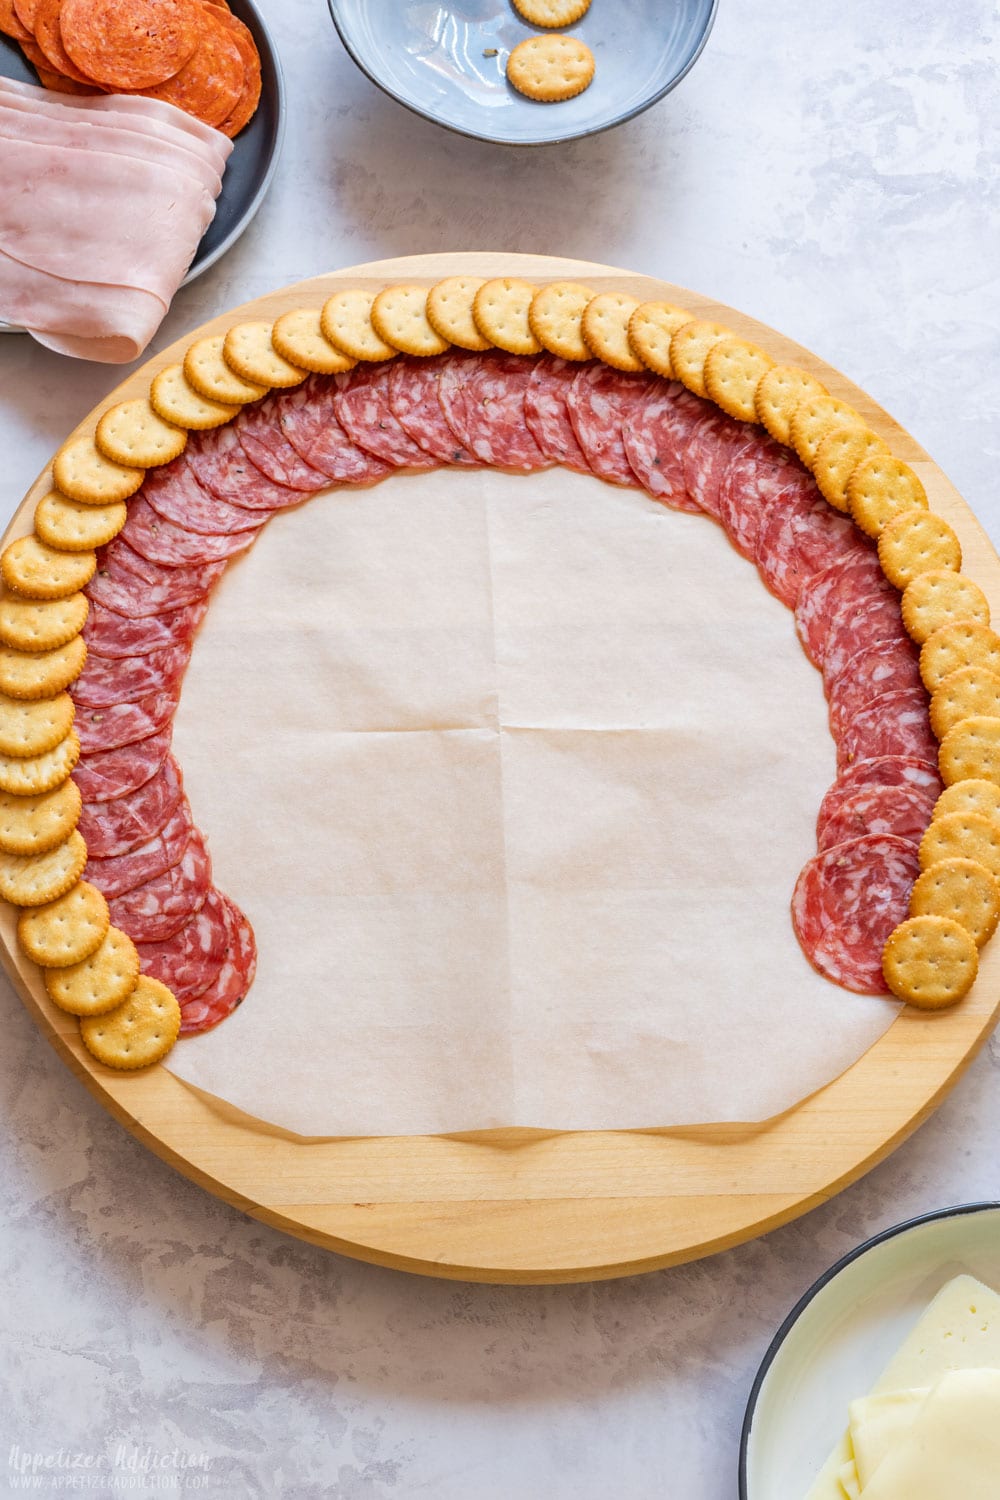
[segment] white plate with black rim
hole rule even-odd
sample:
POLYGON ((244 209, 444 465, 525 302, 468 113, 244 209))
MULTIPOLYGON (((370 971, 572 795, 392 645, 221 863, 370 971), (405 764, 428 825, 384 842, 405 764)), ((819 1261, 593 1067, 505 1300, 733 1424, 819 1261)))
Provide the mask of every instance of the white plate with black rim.
MULTIPOLYGON (((260 102, 254 116, 237 137, 227 163, 214 217, 204 235, 182 285, 190 282, 214 265, 235 243, 253 220, 268 190, 279 160, 285 121, 285 89, 277 51, 262 18, 252 0, 231 0, 230 10, 250 29, 261 57, 262 85, 260 102)), ((38 85, 38 79, 15 41, 0 33, 0 75, 38 85)), ((0 322, 0 333, 23 332, 19 327, 0 322)))
POLYGON ((767 1351, 752 1388, 743 1427, 739 1465, 739 1500, 803 1500, 845 1429, 849 1401, 866 1394, 937 1292, 955 1276, 967 1272, 1000 1291, 1000 1203, 990 1202, 949 1208, 891 1227, 843 1257, 815 1283, 788 1315, 767 1351))

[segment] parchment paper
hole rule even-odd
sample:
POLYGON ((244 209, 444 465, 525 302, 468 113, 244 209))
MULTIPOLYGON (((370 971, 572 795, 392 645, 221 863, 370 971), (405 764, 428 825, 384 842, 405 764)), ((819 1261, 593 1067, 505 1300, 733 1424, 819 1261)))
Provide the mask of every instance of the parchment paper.
POLYGON ((167 1062, 172 1071, 251 1114, 304 1135, 429 1133, 503 1126, 592 1129, 766 1119, 830 1081, 881 1036, 899 1007, 839 990, 811 970, 793 935, 788 907, 799 868, 815 851, 815 813, 836 768, 820 678, 798 646, 792 619, 709 519, 672 512, 637 494, 557 469, 532 478, 448 471, 395 478, 364 492, 332 491, 272 520, 248 554, 229 567, 207 617, 186 680, 174 738, 197 822, 209 837, 216 880, 252 918, 260 950, 258 977, 242 1008, 212 1033, 178 1043, 167 1062))

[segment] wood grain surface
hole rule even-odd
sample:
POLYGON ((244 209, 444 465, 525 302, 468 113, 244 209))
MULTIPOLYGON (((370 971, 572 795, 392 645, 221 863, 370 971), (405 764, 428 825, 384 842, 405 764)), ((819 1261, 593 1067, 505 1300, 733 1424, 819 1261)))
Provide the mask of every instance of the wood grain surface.
MULTIPOLYGON (((1000 1003, 1000 938, 984 950, 977 986, 959 1008, 932 1016, 905 1009, 881 1040, 838 1079, 784 1115, 758 1126, 714 1126, 639 1132, 551 1133, 515 1130, 460 1136, 305 1140, 261 1124, 181 1082, 162 1066, 129 1075, 99 1065, 82 1047, 76 1022, 50 1005, 37 970, 17 950, 14 909, 0 903, 0 957, 27 1007, 64 1060, 100 1101, 143 1143, 189 1178, 230 1203, 280 1229, 359 1259, 439 1277, 513 1283, 570 1282, 626 1275, 696 1258, 759 1235, 824 1201, 882 1159, 934 1110, 989 1035, 1000 1003)), ((152 374, 177 360, 194 337, 221 331, 249 317, 272 319, 290 308, 321 303, 337 287, 435 281, 448 274, 515 274, 537 281, 570 278, 604 289, 669 300, 731 327, 778 358, 812 370, 833 394, 849 401, 923 479, 931 504, 962 538, 965 570, 981 585, 1000 618, 1000 562, 980 526, 948 480, 908 434, 851 382, 800 347, 737 311, 675 286, 602 265, 542 257, 486 253, 418 256, 371 263, 304 282, 236 309, 192 332, 129 376, 76 430, 88 432, 107 405, 146 392, 152 374)), ((48 468, 25 497, 3 542, 31 531, 34 505, 51 482, 48 468)))

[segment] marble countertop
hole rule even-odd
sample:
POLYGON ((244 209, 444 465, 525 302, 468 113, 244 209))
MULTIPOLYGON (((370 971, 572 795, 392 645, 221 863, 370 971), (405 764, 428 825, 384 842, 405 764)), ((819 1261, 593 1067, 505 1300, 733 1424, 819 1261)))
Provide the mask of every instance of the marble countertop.
MULTIPOLYGON (((354 1263, 266 1229, 187 1182, 146 1152, 97 1105, 64 1067, 3 983, 0 1267, 6 1292, 0 1307, 0 1492, 16 1493, 16 1473, 34 1455, 114 1456, 139 1493, 170 1486, 172 1473, 212 1495, 457 1500, 526 1497, 717 1500, 734 1495, 739 1427, 756 1364, 785 1313, 828 1263, 875 1230, 937 1206, 999 1196, 1000 1047, 991 1042, 933 1119, 866 1179, 788 1228, 699 1264, 619 1282, 542 1290, 439 1284, 354 1263)), ((698 288, 783 330, 850 375, 907 426, 947 472, 1000 544, 1000 503, 995 488, 1000 406, 1000 295, 994 227, 1000 216, 996 139, 1000 21, 988 0, 808 6, 723 0, 710 45, 684 85, 644 116, 605 136, 519 155, 450 136, 383 97, 355 69, 338 44, 322 0, 260 0, 282 54, 291 107, 282 165, 257 221, 220 265, 178 295, 155 348, 225 308, 302 277, 380 256, 459 248, 549 252, 607 261, 698 288)), ((121 370, 69 362, 13 335, 0 340, 1 513, 6 517, 68 429, 121 378, 121 370)))

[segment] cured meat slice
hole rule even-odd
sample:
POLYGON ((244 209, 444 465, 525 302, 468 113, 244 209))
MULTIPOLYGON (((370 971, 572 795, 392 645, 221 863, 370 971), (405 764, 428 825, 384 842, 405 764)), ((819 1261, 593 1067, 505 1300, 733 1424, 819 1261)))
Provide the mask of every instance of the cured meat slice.
POLYGON ((935 760, 929 761, 912 756, 888 756, 859 761, 841 771, 826 795, 820 809, 818 825, 822 822, 829 809, 840 795, 862 786, 877 785, 885 786, 910 785, 931 793, 936 800, 943 788, 935 760))
POLYGON ((131 793, 109 800, 83 804, 78 827, 86 842, 89 855, 95 858, 105 858, 125 853, 154 837, 163 830, 181 799, 183 788, 179 767, 173 756, 168 755, 155 775, 131 793))
POLYGON ((187 799, 183 796, 164 828, 150 840, 124 854, 104 858, 89 858, 83 874, 110 900, 128 892, 168 870, 181 861, 193 830, 193 823, 187 799))
POLYGON ((526 420, 525 402, 534 366, 533 359, 502 353, 491 353, 452 360, 442 371, 438 394, 446 419, 457 440, 483 463, 519 472, 533 472, 549 466, 550 461, 541 450, 526 420))
POLYGON ((831 682, 842 672, 848 661, 860 651, 885 641, 899 641, 907 638, 902 622, 898 595, 890 585, 887 591, 881 589, 863 599, 844 598, 838 607, 829 626, 823 648, 823 668, 825 681, 831 682))
POLYGON ((359 364, 352 370, 335 376, 336 393, 333 398, 334 409, 343 428, 354 442, 390 466, 429 470, 439 466, 437 459, 409 436, 393 412, 390 397, 390 378, 393 372, 391 364, 359 364))
POLYGON ((917 851, 910 840, 886 835, 867 835, 827 850, 810 860, 800 874, 792 899, 793 927, 807 958, 820 973, 842 987, 858 993, 887 994, 881 967, 882 949, 892 929, 907 917, 909 894, 920 870, 917 851))
POLYGON ((116 749, 81 756, 72 774, 86 805, 127 796, 155 776, 168 754, 172 736, 172 724, 156 734, 116 749))
POLYGON ((204 903, 211 886, 211 864, 204 838, 198 830, 194 828, 180 861, 162 873, 109 901, 111 922, 136 942, 162 942, 172 937, 204 903))
POLYGON ((796 629, 805 652, 813 663, 823 667, 826 639, 834 617, 842 602, 854 607, 876 594, 892 595, 893 590, 882 572, 874 546, 858 533, 856 547, 847 551, 833 563, 803 583, 795 608, 796 629))
POLYGON ((748 425, 717 411, 703 417, 695 426, 684 453, 684 472, 687 494, 695 505, 716 520, 721 520, 721 489, 728 467, 739 453, 758 446, 748 425))
POLYGON ((122 658, 140 656, 172 646, 185 646, 190 650, 198 627, 208 607, 208 601, 207 596, 182 608, 157 615, 131 619, 92 600, 82 635, 89 650, 105 657, 122 658))
POLYGON ((688 492, 684 466, 684 458, 689 440, 700 424, 715 409, 677 382, 657 381, 649 387, 646 393, 624 418, 621 429, 624 452, 633 474, 652 497, 678 510, 697 512, 702 507, 688 492))
POLYGON ((776 499, 758 533, 755 556, 758 568, 768 588, 789 608, 794 608, 802 583, 856 547, 856 529, 850 518, 834 510, 819 493, 811 477, 799 469, 783 494, 776 499))
POLYGON ((208 535, 239 533, 263 526, 270 517, 271 510, 252 510, 220 499, 199 482, 187 461, 185 454, 170 464, 147 472, 141 493, 151 507, 161 518, 189 532, 208 535))
POLYGON ((77 704, 98 708, 120 703, 133 702, 161 690, 172 691, 178 688, 190 656, 190 644, 180 643, 135 657, 105 657, 95 652, 89 652, 83 670, 71 686, 71 695, 77 704))
POLYGON ((229 928, 224 901, 220 893, 213 887, 209 891, 204 902, 169 939, 159 942, 140 942, 135 945, 139 953, 142 972, 166 984, 181 1003, 186 998, 203 992, 217 975, 226 955, 229 939, 229 928))
POLYGON ((912 785, 903 784, 891 786, 871 785, 858 787, 841 793, 837 799, 828 805, 826 818, 817 827, 817 843, 820 853, 839 843, 848 842, 865 835, 890 835, 905 839, 918 846, 931 819, 936 798, 931 792, 912 785))
POLYGON ((333 378, 314 374, 299 386, 282 392, 274 405, 283 435, 300 458, 323 476, 322 487, 328 487, 331 481, 362 484, 374 482, 392 471, 389 466, 356 444, 345 431, 337 416, 334 401, 338 389, 333 378))
POLYGON ((919 690, 922 685, 919 670, 919 651, 909 639, 894 638, 865 647, 851 658, 827 686, 831 728, 835 739, 841 735, 845 727, 860 710, 882 695, 904 690, 919 690))
POLYGON ((405 433, 428 454, 445 464, 475 466, 477 462, 472 454, 457 441, 445 418, 439 395, 440 378, 444 368, 455 356, 445 354, 417 359, 397 358, 390 363, 388 395, 390 408, 405 433))
POLYGON ((755 559, 758 538, 763 524, 773 506, 785 497, 799 470, 794 459, 781 445, 758 435, 753 448, 743 448, 732 455, 720 482, 718 504, 719 518, 733 545, 746 557, 755 559))
POLYGON ((937 742, 930 728, 928 716, 928 697, 924 689, 920 688, 884 694, 860 710, 845 726, 837 742, 838 770, 859 761, 891 756, 907 756, 930 761, 936 753, 937 742))
POLYGON ((89 599, 130 618, 143 618, 172 611, 203 600, 226 567, 225 559, 198 567, 162 568, 136 555, 119 537, 109 548, 85 591, 89 599), (143 566, 141 570, 133 564, 133 559, 143 566))
POLYGON ((130 703, 116 703, 108 707, 94 708, 87 705, 78 706, 74 724, 80 743, 82 753, 89 754, 99 751, 115 749, 152 736, 169 725, 175 713, 179 697, 179 688, 172 690, 163 689, 130 703))
MULTIPOLYGON (((301 495, 316 493, 330 485, 327 475, 307 462, 289 441, 282 428, 281 417, 289 390, 272 394, 260 403, 242 408, 234 423, 234 431, 240 445, 256 467, 274 483, 297 490, 301 495)), ((303 391, 301 386, 295 388, 297 393, 303 391)))
MULTIPOLYGON (((235 422, 207 431, 191 433, 183 456, 197 480, 212 494, 222 501, 251 510, 273 511, 301 503, 304 491, 271 479, 249 456, 238 436, 235 422)), ((325 476, 317 475, 315 489, 323 488, 326 483, 325 476)), ((249 418, 244 416, 249 408, 244 408, 240 415, 245 425, 249 418)))
POLYGON ((540 450, 551 462, 584 474, 592 472, 573 430, 567 403, 567 392, 579 369, 578 365, 552 355, 544 355, 536 360, 529 381, 524 403, 525 419, 540 450))
POLYGON ((226 559, 248 548, 256 537, 256 528, 225 534, 201 534, 189 531, 160 516, 141 492, 130 501, 126 523, 120 535, 132 549, 148 560, 168 568, 194 566, 226 559))
POLYGON ((634 486, 638 477, 629 462, 623 437, 623 423, 639 410, 641 402, 659 383, 658 377, 644 373, 627 373, 596 362, 580 368, 567 394, 570 418, 580 446, 593 472, 600 477, 619 485, 634 486))
POLYGON ((190 1035, 210 1029, 231 1013, 245 997, 253 981, 257 959, 255 939, 251 924, 235 904, 224 897, 227 922, 227 952, 218 973, 201 993, 182 1002, 181 1035, 190 1035))

